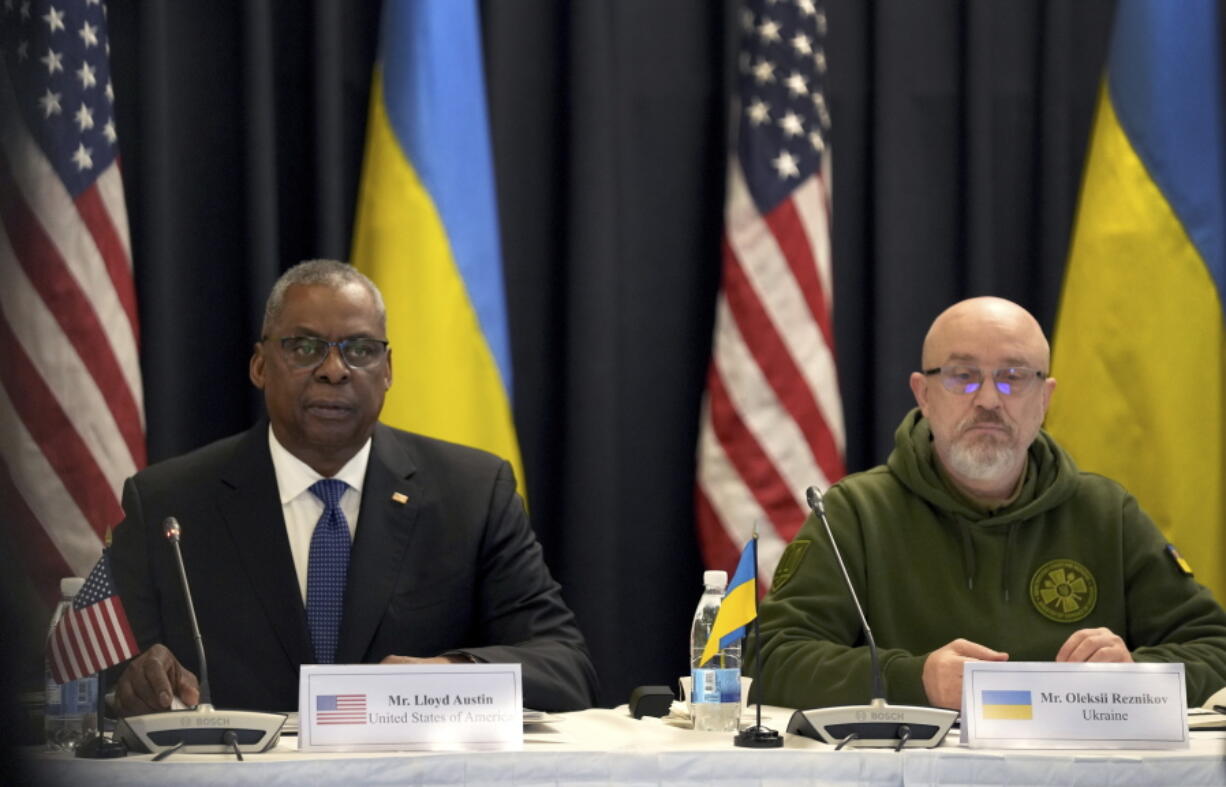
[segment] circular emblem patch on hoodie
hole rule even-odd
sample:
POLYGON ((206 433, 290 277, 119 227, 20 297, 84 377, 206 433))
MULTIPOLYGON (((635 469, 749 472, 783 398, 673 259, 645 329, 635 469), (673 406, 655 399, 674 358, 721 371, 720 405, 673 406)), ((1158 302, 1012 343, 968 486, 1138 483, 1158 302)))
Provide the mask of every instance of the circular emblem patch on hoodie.
POLYGON ((1083 619, 1094 609, 1097 599, 1097 584, 1089 570, 1078 562, 1067 559, 1056 559, 1043 564, 1034 574, 1030 583, 1030 594, 1033 605, 1044 617, 1057 622, 1075 622, 1083 619))

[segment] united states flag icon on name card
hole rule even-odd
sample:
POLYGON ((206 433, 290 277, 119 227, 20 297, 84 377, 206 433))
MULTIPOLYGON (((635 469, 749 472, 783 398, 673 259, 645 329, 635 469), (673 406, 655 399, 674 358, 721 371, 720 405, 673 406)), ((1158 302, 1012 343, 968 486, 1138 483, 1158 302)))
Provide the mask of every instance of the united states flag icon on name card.
POLYGON ((316 723, 321 725, 328 724, 366 724, 367 719, 366 714, 367 709, 366 694, 339 694, 337 695, 317 695, 316 702, 316 723))

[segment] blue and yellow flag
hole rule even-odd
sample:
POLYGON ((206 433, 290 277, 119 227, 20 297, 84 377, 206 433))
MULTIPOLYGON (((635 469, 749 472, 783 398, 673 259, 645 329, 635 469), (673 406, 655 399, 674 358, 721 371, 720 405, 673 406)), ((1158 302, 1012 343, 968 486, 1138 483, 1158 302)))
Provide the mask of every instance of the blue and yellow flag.
POLYGON ((1046 425, 1083 468, 1120 480, 1191 561, 1198 580, 1226 600, 1226 334, 1222 302, 1226 286, 1226 182, 1219 12, 1216 0, 1120 0, 1055 331, 1053 375, 1059 380, 1046 425))
POLYGON ((713 623, 712 630, 699 662, 704 665, 721 650, 746 636, 746 627, 757 617, 757 531, 745 547, 713 623))
POLYGON ((982 717, 986 719, 999 720, 1033 720, 1033 705, 1030 691, 1022 690, 984 690, 981 694, 982 717))
POLYGON ((380 287, 386 300, 394 379, 382 417, 389 424, 490 451, 512 462, 522 492, 524 479, 510 402, 511 366, 477 0, 387 0, 383 14, 379 58, 374 71, 366 145, 351 261, 380 287))

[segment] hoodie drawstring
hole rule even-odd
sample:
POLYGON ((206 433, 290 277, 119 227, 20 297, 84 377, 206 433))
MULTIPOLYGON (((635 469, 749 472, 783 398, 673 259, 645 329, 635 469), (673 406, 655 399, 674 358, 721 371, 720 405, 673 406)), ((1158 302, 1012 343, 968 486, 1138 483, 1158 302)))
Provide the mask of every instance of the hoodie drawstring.
POLYGON ((955 518, 960 530, 962 541, 962 548, 964 569, 966 577, 968 590, 973 590, 974 586, 974 577, 976 568, 974 548, 969 531, 969 523, 961 518, 955 518))
POLYGON ((1009 523, 1007 534, 1006 544, 1003 556, 1002 577, 1002 586, 1004 601, 1010 603, 1011 569, 1011 555, 1014 550, 1015 538, 1018 522, 1014 521, 1009 523))
MULTIPOLYGON (((974 546, 970 530, 972 526, 970 522, 959 517, 955 517, 961 535, 963 564, 968 591, 973 591, 976 568, 976 558, 974 546)), ((1001 580, 1001 587, 1003 598, 1006 603, 1011 602, 1012 569, 1011 556, 1015 546, 1018 522, 1009 522, 1002 563, 1001 580)))

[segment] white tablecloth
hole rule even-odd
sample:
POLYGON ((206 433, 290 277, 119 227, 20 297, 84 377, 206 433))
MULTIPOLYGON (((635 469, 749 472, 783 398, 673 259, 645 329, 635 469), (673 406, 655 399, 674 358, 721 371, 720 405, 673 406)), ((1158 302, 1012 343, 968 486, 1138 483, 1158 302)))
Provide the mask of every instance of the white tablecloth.
MULTIPOLYGON (((274 752, 248 756, 244 763, 222 755, 175 755, 157 764, 146 754, 108 761, 88 761, 57 754, 31 753, 27 763, 38 783, 84 786, 194 783, 273 786, 313 784, 550 785, 558 784, 679 785, 1054 785, 1226 785, 1226 732, 1196 732, 1190 749, 1171 751, 1015 751, 968 749, 957 742, 956 732, 937 749, 896 752, 885 750, 835 750, 825 744, 785 733, 784 749, 752 750, 734 747, 731 733, 698 733, 657 718, 631 719, 624 707, 559 715, 556 723, 526 728, 522 751, 470 753, 299 753, 296 737, 284 736, 274 752)), ((783 732, 791 712, 786 709, 765 708, 763 723, 783 732)))

